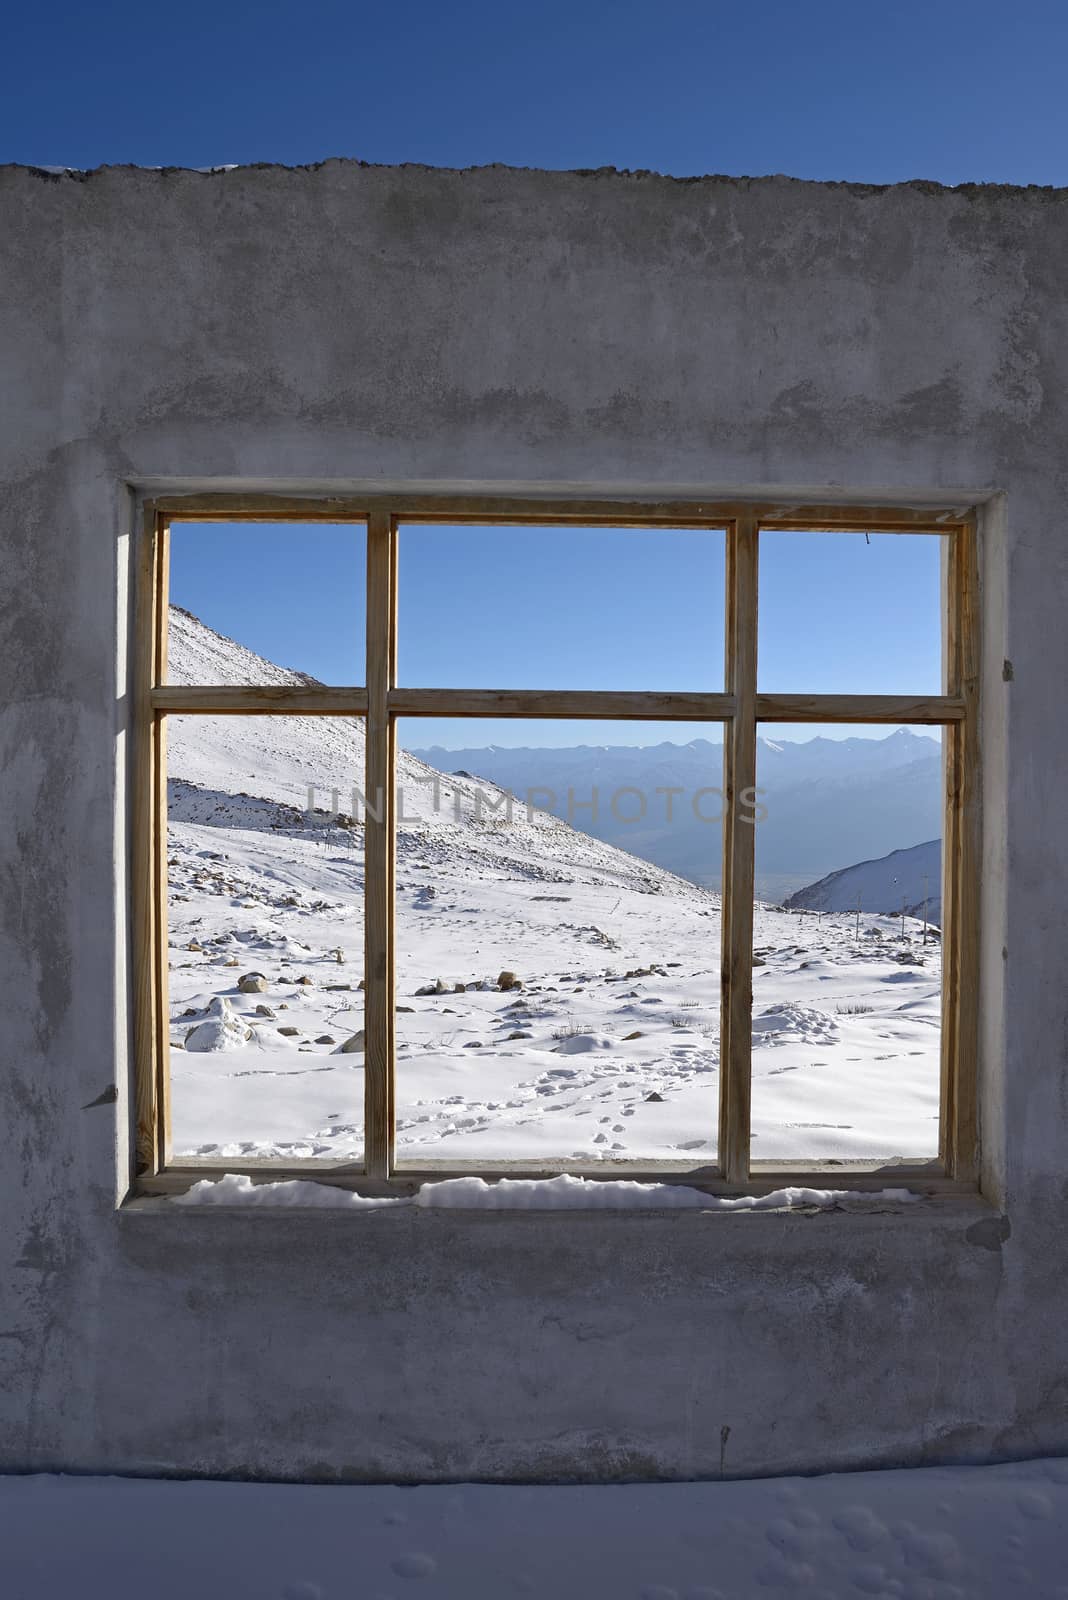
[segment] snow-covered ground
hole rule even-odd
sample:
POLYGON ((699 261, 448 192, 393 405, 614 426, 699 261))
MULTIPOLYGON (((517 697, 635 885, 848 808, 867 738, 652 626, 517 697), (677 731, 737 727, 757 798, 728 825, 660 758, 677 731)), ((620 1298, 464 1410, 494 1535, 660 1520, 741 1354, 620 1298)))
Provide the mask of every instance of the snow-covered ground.
MULTIPOLYGON (((473 778, 443 775, 401 752, 397 878, 397 1155, 409 1164, 663 1162, 696 1169, 715 1159, 719 1067, 720 906, 718 896, 517 802, 508 819, 503 792, 473 778)), ((175 1155, 348 1159, 362 1153, 363 830, 352 788, 363 791, 363 729, 355 719, 254 717, 168 718, 172 1112, 175 1155), (309 784, 322 815, 306 815, 309 784), (264 986, 238 985, 256 973, 264 986)), ((760 905, 755 912, 753 1158, 840 1160, 933 1155, 937 1148, 940 955, 936 941, 923 946, 919 922, 872 915, 799 915, 760 905)), ((174 612, 170 651, 171 681, 231 683, 304 681, 174 612)))
POLYGON ((1068 1600, 1068 1460, 1049 1460, 998 1466, 923 1469, 711 1483, 564 1487, 427 1486, 414 1488, 277 1485, 41 1476, 0 1479, 0 1542, 4 1600, 109 1600, 131 1581, 164 1600, 475 1600, 880 1600, 1068 1600))

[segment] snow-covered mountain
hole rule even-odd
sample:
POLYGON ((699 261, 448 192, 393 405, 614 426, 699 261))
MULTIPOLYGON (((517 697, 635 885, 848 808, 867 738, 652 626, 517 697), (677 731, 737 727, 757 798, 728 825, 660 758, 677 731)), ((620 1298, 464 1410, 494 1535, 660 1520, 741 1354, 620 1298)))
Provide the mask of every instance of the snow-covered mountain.
POLYGON ((785 902, 785 909, 845 912, 858 909, 893 914, 905 910, 906 915, 918 918, 926 917, 935 925, 941 925, 941 840, 935 839, 905 850, 895 851, 884 857, 842 869, 797 892, 785 902))
MULTIPOLYGON (((607 846, 551 814, 514 804, 490 781, 446 776, 401 749, 397 754, 398 815, 398 859, 425 852, 522 873, 523 879, 553 881, 577 873, 639 893, 666 893, 692 900, 693 887, 659 866, 607 846)), ((241 800, 271 801, 306 812, 310 792, 318 811, 345 815, 353 844, 362 848, 362 818, 365 801, 377 805, 376 797, 365 795, 365 729, 361 718, 263 716, 174 716, 168 722, 169 777, 186 781, 171 798, 171 820, 184 820, 194 789, 234 796, 237 783, 253 784, 250 796, 235 792, 241 800)), ((169 644, 169 682, 176 684, 305 684, 316 681, 303 673, 276 666, 211 630, 189 613, 172 607, 169 644)), ((195 803, 198 819, 203 813, 204 795, 195 803)), ((703 896, 702 905, 718 903, 703 896)))
MULTIPOLYGON (((446 775, 401 751, 397 860, 397 1154, 401 1164, 475 1166, 496 1160, 546 1167, 642 1160, 693 1171, 714 1160, 719 1078, 720 909, 717 895, 542 812, 507 807, 507 795, 490 782, 446 775)), ((168 718, 171 1068, 175 1152, 188 1157, 357 1159, 362 1148, 363 800, 364 734, 360 718, 172 715, 168 718)), ((939 953, 920 948, 914 923, 901 941, 889 920, 865 914, 858 944, 853 916, 813 918, 757 907, 754 988, 754 1155, 784 1160, 930 1154, 937 1142, 939 953)), ((306 682, 176 611, 171 616, 170 681, 228 684, 306 682)))

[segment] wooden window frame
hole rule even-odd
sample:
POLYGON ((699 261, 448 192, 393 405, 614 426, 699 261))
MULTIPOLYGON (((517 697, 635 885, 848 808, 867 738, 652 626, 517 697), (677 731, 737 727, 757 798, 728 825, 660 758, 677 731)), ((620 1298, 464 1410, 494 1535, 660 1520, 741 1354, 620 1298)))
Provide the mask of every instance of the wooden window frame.
POLYGON ((145 502, 135 563, 134 746, 131 826, 136 1136, 135 1193, 179 1193, 201 1178, 237 1171, 263 1181, 306 1177, 370 1194, 401 1194, 460 1171, 485 1177, 581 1175, 684 1183, 715 1194, 762 1193, 796 1183, 862 1191, 895 1186, 938 1197, 977 1191, 978 889, 980 842, 979 666, 980 644, 977 520, 974 509, 946 506, 536 498, 404 494, 315 497, 209 493, 161 497, 145 502), (455 1163, 397 1170, 394 1160, 395 1080, 394 917, 396 722, 398 717, 478 716, 720 722, 724 729, 724 819, 719 1140, 716 1164, 693 1169, 674 1163, 455 1163), (386 797, 379 817, 365 820, 365 1153, 363 1162, 170 1160, 167 899, 166 718, 168 714, 357 715, 366 718, 366 791, 386 797), (752 968, 754 829, 741 823, 735 798, 756 784, 757 727, 761 722, 927 724, 944 729, 943 950, 940 1149, 933 1161, 772 1163, 750 1160, 752 968), (679 693, 413 688, 396 684, 398 527, 404 523, 709 529, 726 532, 725 692, 679 693), (179 686, 166 684, 170 522, 353 522, 367 531, 367 665, 365 687, 179 686), (760 529, 945 535, 943 568, 944 692, 937 696, 766 694, 757 692, 758 551, 760 529))

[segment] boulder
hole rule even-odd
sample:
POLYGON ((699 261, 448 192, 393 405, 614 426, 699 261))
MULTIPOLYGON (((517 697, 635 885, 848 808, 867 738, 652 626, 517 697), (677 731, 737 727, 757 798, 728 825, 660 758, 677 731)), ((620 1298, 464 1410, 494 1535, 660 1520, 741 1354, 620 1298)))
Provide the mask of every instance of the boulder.
POLYGON ((341 1044, 336 1053, 365 1053, 365 1030, 360 1029, 341 1044))
POLYGON ((243 1020, 235 1014, 229 1001, 224 997, 214 997, 209 1004, 206 1018, 189 1030, 185 1037, 184 1046, 187 1051, 200 1052, 217 1052, 242 1048, 252 1036, 252 1031, 243 1020))
POLYGON ((268 985, 267 979, 262 973, 251 972, 243 975, 238 981, 237 987, 240 992, 249 994, 266 992, 268 985))
POLYGON ((518 989, 522 988, 522 983, 515 973, 509 970, 503 970, 498 974, 497 984, 498 988, 503 991, 518 989))

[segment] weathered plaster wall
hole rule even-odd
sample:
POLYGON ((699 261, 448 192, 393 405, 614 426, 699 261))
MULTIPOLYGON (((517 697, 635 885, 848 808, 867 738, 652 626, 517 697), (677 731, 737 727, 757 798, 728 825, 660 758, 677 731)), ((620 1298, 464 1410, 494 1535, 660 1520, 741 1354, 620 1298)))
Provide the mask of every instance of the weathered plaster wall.
POLYGON ((1066 1189, 1068 993, 1064 978, 1068 755, 1061 687, 1068 677, 1066 496, 1068 203, 1064 191, 857 186, 502 171, 443 172, 330 162, 315 170, 249 169, 214 175, 117 169, 57 179, 17 168, 0 171, 0 986, 0 1467, 377 1477, 695 1475, 1003 1456, 1068 1449, 1066 1189), (129 1083, 124 775, 128 699, 126 585, 133 487, 400 483, 735 490, 989 498, 984 524, 986 818, 981 1069, 987 1190, 1007 1217, 951 1208, 857 1217, 400 1213, 380 1216, 115 1210, 125 1164, 129 1083))

